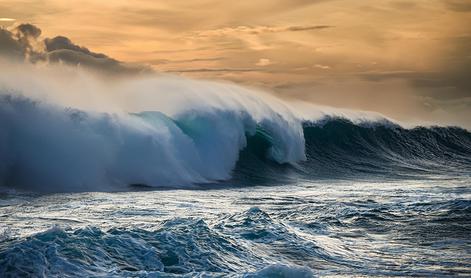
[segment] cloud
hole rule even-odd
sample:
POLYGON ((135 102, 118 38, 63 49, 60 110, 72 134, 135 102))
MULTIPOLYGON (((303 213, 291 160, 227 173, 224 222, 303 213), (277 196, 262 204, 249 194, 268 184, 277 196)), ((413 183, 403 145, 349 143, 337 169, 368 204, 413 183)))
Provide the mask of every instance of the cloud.
POLYGON ((262 58, 255 64, 258 66, 267 66, 272 64, 273 63, 269 60, 271 59, 262 58))
POLYGON ((321 30, 324 29, 333 28, 333 26, 325 25, 318 25, 296 26, 275 27, 267 26, 254 26, 256 27, 242 25, 235 27, 229 27, 210 30, 207 30, 196 32, 197 36, 204 37, 219 36, 223 36, 227 35, 240 33, 245 34, 257 35, 265 33, 292 32, 295 32, 317 30, 321 30))
POLYGON ((315 64, 314 67, 317 68, 325 70, 327 70, 331 69, 331 67, 326 65, 319 64, 315 64))
POLYGON ((38 38, 41 34, 41 30, 37 27, 31 24, 20 24, 16 29, 19 35, 21 36, 34 38, 34 39, 38 38))
POLYGON ((107 56, 103 54, 99 53, 95 53, 84 47, 79 46, 71 42, 71 40, 66 37, 61 36, 57 36, 57 37, 51 39, 49 38, 44 39, 45 46, 47 51, 50 52, 58 50, 70 50, 76 52, 77 52, 91 56, 97 58, 107 58, 107 56))
POLYGON ((325 25, 316 25, 312 26, 292 26, 285 28, 285 31, 290 31, 294 32, 301 31, 318 30, 324 29, 333 28, 333 26, 325 25))
POLYGON ((188 73, 207 72, 247 72, 260 71, 260 69, 250 68, 198 68, 194 69, 187 69, 169 70, 165 72, 174 73, 188 73))
POLYGON ((23 60, 27 59, 36 60, 39 56, 37 46, 35 42, 40 35, 41 34, 41 30, 30 24, 22 24, 10 31, 6 29, 0 28, 0 56, 2 56, 9 60, 23 60))
POLYGON ((191 52, 202 51, 212 49, 211 47, 208 47, 204 46, 206 47, 188 48, 169 49, 165 50, 155 50, 150 53, 157 54, 163 54, 161 53, 168 54, 178 53, 187 52, 191 52))
POLYGON ((4 29, 0 29, 0 55, 9 59, 15 59, 15 60, 23 58, 25 54, 24 52, 25 50, 23 46, 20 43, 14 36, 10 31, 4 29))
POLYGON ((59 49, 47 53, 47 57, 49 62, 56 63, 62 63, 75 66, 79 66, 105 73, 116 74, 131 74, 151 72, 150 68, 140 65, 135 65, 127 63, 123 63, 114 59, 110 58, 105 55, 103 57, 99 57, 92 55, 87 54, 83 52, 66 49, 59 49))
POLYGON ((212 57, 208 58, 204 58, 184 59, 179 60, 159 59, 147 61, 150 63, 154 65, 161 64, 175 64, 190 63, 205 62, 220 61, 226 59, 223 57, 212 57))
POLYGON ((0 22, 12 22, 16 20, 12 18, 0 18, 0 22))
POLYGON ((141 65, 134 65, 116 60, 104 54, 92 52, 87 48, 74 44, 69 38, 62 36, 41 39, 41 29, 31 24, 21 24, 10 30, 0 29, 0 56, 5 59, 19 61, 25 61, 35 63, 39 62, 62 63, 75 66, 79 66, 105 73, 119 74, 123 73, 128 74, 146 73, 152 71, 149 67, 141 65))

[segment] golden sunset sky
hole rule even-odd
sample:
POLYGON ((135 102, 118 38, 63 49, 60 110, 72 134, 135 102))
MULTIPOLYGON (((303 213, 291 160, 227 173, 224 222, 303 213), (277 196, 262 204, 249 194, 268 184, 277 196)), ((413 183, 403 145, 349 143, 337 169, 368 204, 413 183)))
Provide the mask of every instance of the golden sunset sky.
POLYGON ((66 36, 76 44, 125 62, 147 64, 158 72, 165 72, 197 78, 229 80, 240 84, 263 88, 283 98, 295 98, 333 106, 377 111, 399 120, 422 121, 467 125, 471 120, 471 1, 461 0, 296 0, 220 1, 216 0, 156 1, 147 0, 129 1, 120 0, 98 1, 48 0, 8 1, 0 0, 0 24, 6 27, 21 23, 31 23, 41 28, 43 37, 66 36))

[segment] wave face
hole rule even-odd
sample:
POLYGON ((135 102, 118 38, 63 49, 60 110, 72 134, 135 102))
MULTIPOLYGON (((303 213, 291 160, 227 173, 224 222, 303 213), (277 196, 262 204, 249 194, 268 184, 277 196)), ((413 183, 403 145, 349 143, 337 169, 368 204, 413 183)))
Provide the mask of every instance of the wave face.
POLYGON ((334 173, 349 175, 377 174, 385 176, 435 175, 444 174, 449 174, 453 175, 470 173, 471 165, 471 133, 463 129, 454 127, 418 127, 411 129, 406 129, 387 123, 365 123, 358 125, 344 119, 331 119, 321 124, 305 124, 304 130, 308 160, 307 169, 316 173, 330 175, 334 173))
POLYGON ((254 135, 249 137, 247 148, 243 150, 235 172, 234 180, 242 184, 261 183, 267 184, 278 183, 283 183, 305 179, 309 180, 326 179, 393 179, 454 178, 458 176, 469 177, 471 172, 471 133, 461 128, 455 127, 418 127, 411 129, 406 129, 387 121, 355 123, 345 118, 326 117, 316 122, 303 122, 303 132, 305 139, 305 150, 307 159, 293 165, 285 165, 273 163, 268 157, 267 152, 271 145, 272 137, 262 129, 258 129, 254 135))

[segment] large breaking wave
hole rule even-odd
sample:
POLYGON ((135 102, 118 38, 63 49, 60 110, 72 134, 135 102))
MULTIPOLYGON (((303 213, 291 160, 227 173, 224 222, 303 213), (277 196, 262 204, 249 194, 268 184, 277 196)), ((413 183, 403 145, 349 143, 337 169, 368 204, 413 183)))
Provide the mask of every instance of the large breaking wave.
POLYGON ((245 183, 252 181, 286 181, 286 179, 317 178, 360 177, 364 175, 401 176, 433 175, 452 172, 469 173, 471 162, 471 134, 464 129, 439 127, 406 129, 383 118, 364 114, 355 117, 310 106, 307 113, 303 113, 296 107, 256 91, 229 84, 188 80, 171 77, 155 77, 117 82, 113 85, 105 85, 108 81, 101 83, 83 73, 72 72, 73 76, 61 81, 60 73, 46 74, 32 70, 29 80, 19 80, 13 69, 0 78, 0 182, 2 186, 45 191, 122 190, 133 184, 157 187, 190 187, 202 184, 226 181, 245 183))
POLYGON ((256 133, 256 127, 260 126, 269 131, 274 140, 267 153, 272 160, 278 163, 293 163, 304 159, 304 144, 301 127, 276 114, 271 118, 256 119, 246 111, 229 111, 210 110, 201 112, 189 111, 170 118, 160 112, 146 112, 126 114, 89 113, 79 110, 54 106, 22 98, 7 96, 0 99, 0 123, 2 127, 0 134, 1 175, 3 184, 45 190, 94 190, 110 189, 114 186, 137 184, 156 186, 186 186, 193 184, 229 179, 238 158, 239 151, 246 147, 246 134, 250 135, 256 133))

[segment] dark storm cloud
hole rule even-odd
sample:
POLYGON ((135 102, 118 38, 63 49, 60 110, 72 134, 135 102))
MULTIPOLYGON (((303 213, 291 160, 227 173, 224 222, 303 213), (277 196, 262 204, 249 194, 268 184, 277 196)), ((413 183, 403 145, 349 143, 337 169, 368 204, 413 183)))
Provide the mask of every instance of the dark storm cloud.
POLYGON ((80 66, 106 73, 120 74, 121 73, 143 73, 152 71, 150 68, 142 65, 135 65, 124 63, 109 57, 104 54, 92 52, 87 48, 74 44, 69 38, 62 36, 58 36, 54 38, 50 38, 40 39, 41 31, 39 28, 31 24, 21 24, 12 30, 0 29, 0 56, 4 57, 10 60, 17 60, 27 61, 35 63, 41 61, 53 63, 64 63, 69 65, 80 66))
POLYGON ((35 44, 36 39, 40 36, 41 30, 33 25, 29 24, 21 24, 15 28, 11 31, 4 29, 0 29, 0 55, 10 60, 23 60, 27 59, 33 61, 37 61, 41 56, 38 52, 37 48, 35 44))
POLYGON ((25 55, 25 50, 24 48, 19 41, 15 38, 13 33, 9 31, 4 29, 0 29, 0 55, 9 59, 22 59, 25 55))
POLYGON ((80 53, 97 58, 107 58, 107 56, 103 54, 99 53, 95 53, 84 47, 79 46, 71 42, 71 40, 66 37, 61 36, 57 36, 57 37, 51 39, 47 37, 44 41, 44 42, 47 52, 50 52, 58 50, 69 50, 71 51, 80 53))
POLYGON ((75 65, 95 70, 106 73, 121 74, 129 74, 151 72, 151 69, 144 67, 141 65, 134 65, 126 63, 123 63, 114 59, 110 58, 105 55, 99 57, 82 52, 68 49, 59 49, 47 53, 47 57, 49 62, 54 63, 64 63, 70 65, 75 65))
POLYGON ((25 36, 25 37, 38 38, 41 34, 41 30, 37 27, 31 24, 20 24, 16 29, 19 34, 25 36))

